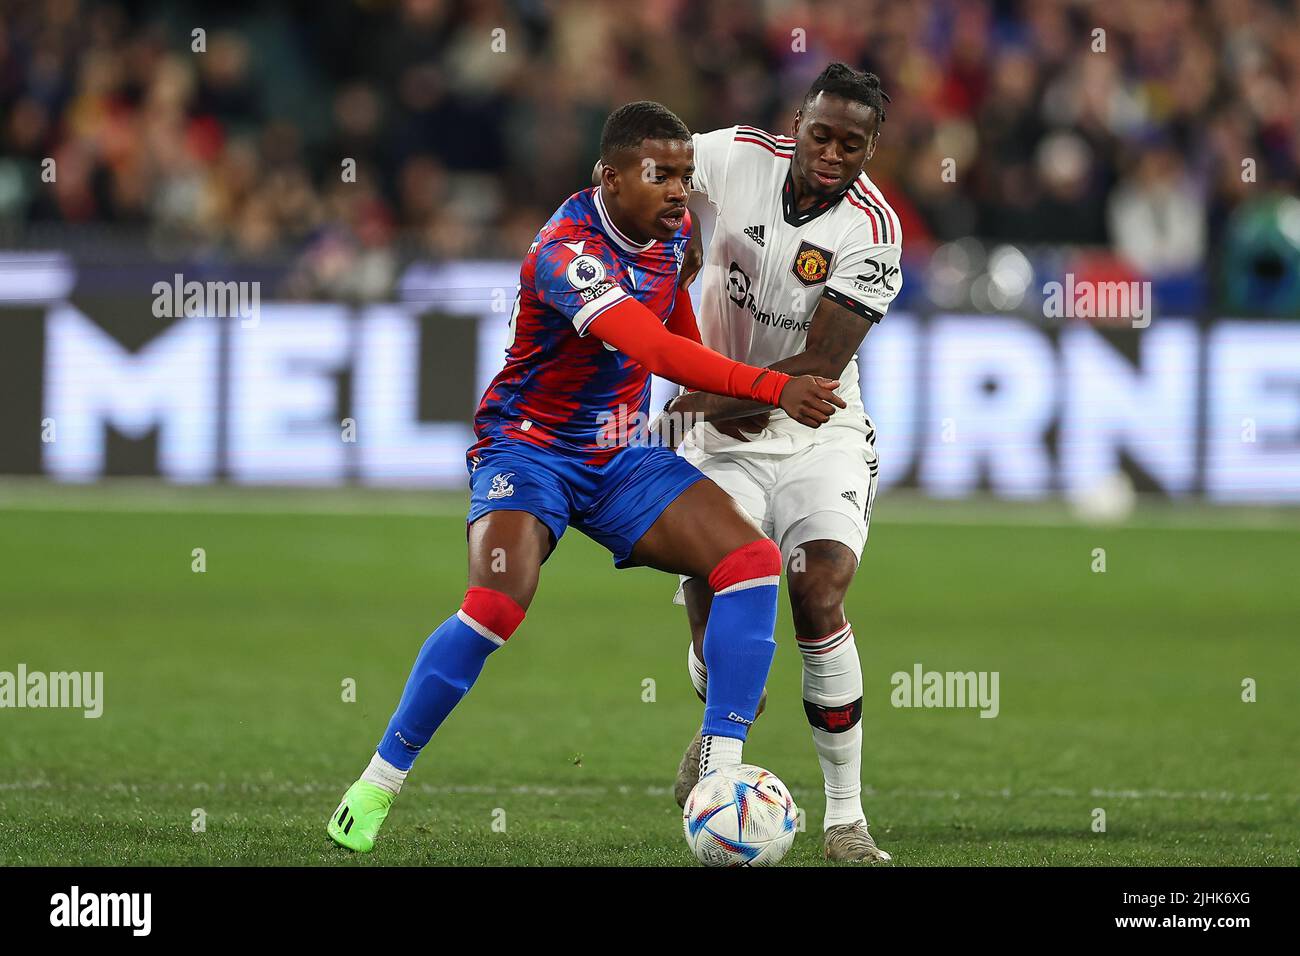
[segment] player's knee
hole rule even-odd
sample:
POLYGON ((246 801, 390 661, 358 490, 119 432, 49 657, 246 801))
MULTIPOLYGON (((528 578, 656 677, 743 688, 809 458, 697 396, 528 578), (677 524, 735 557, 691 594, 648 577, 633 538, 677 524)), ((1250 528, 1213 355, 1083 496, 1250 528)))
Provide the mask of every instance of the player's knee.
POLYGON ((766 537, 736 549, 727 555, 714 567, 709 576, 709 584, 715 595, 761 584, 778 584, 781 572, 781 556, 776 544, 766 537))
POLYGON ((843 608, 844 589, 838 580, 824 578, 806 572, 802 574, 792 574, 787 577, 793 618, 800 633, 824 634, 842 625, 844 619, 843 608))
POLYGON ((461 607, 462 619, 482 635, 498 644, 503 644, 516 630, 526 615, 526 609, 512 597, 499 591, 483 587, 469 587, 461 607))

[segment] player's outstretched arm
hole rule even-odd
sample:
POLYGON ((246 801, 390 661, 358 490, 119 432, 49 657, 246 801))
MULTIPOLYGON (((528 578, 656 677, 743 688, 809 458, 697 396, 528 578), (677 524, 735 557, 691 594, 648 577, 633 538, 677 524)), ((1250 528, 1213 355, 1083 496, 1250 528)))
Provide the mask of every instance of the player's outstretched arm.
POLYGON ((728 358, 665 328, 660 319, 635 299, 629 297, 599 314, 590 324, 589 333, 639 362, 653 373, 692 388, 759 402, 765 405, 778 405, 796 420, 813 428, 824 424, 837 407, 844 408, 846 403, 833 392, 838 382, 807 375, 793 377, 779 371, 758 368, 728 358))
MULTIPOLYGON (((823 297, 815 310, 803 351, 771 365, 770 369, 790 375, 811 375, 837 379, 857 352, 872 323, 866 318, 823 297)), ((694 392, 677 397, 670 406, 671 412, 701 416, 707 421, 718 422, 753 415, 767 410, 770 406, 718 394, 694 392)))
POLYGON ((687 338, 696 343, 702 344, 702 339, 688 290, 685 286, 679 286, 675 294, 675 300, 674 307, 667 320, 665 326, 670 333, 687 338))

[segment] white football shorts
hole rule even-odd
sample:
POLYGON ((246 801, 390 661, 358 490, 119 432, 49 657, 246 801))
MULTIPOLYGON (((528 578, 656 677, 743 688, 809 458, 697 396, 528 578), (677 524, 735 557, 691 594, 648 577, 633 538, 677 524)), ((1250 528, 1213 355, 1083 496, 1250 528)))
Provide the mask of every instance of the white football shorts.
MULTIPOLYGON (((785 566, 796 548, 812 540, 833 540, 846 545, 859 559, 867 539, 878 474, 878 459, 874 448, 875 427, 868 417, 866 434, 855 428, 831 428, 816 442, 790 454, 776 455, 747 452, 742 444, 734 451, 705 452, 687 443, 678 452, 736 500, 768 536, 779 545, 785 566)), ((676 603, 684 601, 679 587, 676 603)))

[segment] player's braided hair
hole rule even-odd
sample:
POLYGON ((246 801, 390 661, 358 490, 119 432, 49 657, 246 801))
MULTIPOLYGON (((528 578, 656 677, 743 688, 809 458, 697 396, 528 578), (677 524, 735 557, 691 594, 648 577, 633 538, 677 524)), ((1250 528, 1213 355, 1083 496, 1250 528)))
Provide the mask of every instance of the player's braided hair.
POLYGON ((885 119, 885 103, 890 102, 890 98, 881 88, 881 82, 878 76, 869 72, 859 71, 841 62, 833 62, 824 69, 813 82, 804 100, 805 107, 820 93, 824 92, 863 104, 875 110, 881 124, 885 119))
POLYGON ((610 114, 605 123, 600 142, 600 159, 608 163, 613 154, 622 150, 639 148, 644 139, 669 140, 690 140, 690 131, 678 116, 662 104, 652 101, 636 101, 620 107, 610 114))

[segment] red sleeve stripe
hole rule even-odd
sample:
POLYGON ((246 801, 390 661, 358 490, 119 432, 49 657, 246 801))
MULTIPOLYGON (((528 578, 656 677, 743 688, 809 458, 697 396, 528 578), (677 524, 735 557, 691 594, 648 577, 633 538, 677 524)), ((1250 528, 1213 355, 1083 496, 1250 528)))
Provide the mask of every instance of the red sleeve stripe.
POLYGON ((784 148, 792 148, 796 142, 792 137, 772 134, 755 127, 742 125, 737 128, 737 136, 746 136, 767 141, 774 146, 784 148))
POLYGON ((765 141, 774 147, 778 145, 776 137, 766 131, 751 126, 741 125, 737 127, 737 138, 744 136, 765 141))
POLYGON ((859 207, 869 209, 872 214, 881 226, 881 233, 886 243, 892 243, 894 234, 892 221, 887 213, 878 205, 869 199, 859 191, 851 190, 852 197, 857 199, 859 207))
POLYGON ((875 193, 869 189, 859 180, 854 185, 853 189, 858 190, 858 197, 878 211, 882 217, 887 227, 887 241, 891 243, 897 242, 898 228, 896 216, 887 204, 875 193))
POLYGON ((793 151, 779 151, 771 145, 763 141, 745 137, 737 136, 734 142, 747 143, 759 146, 776 156, 785 158, 789 158, 793 156, 793 151))
POLYGON ((844 196, 850 203, 850 204, 864 212, 866 216, 871 223, 873 234, 873 241, 879 245, 880 239, 879 222, 873 211, 855 199, 851 191, 844 196))

